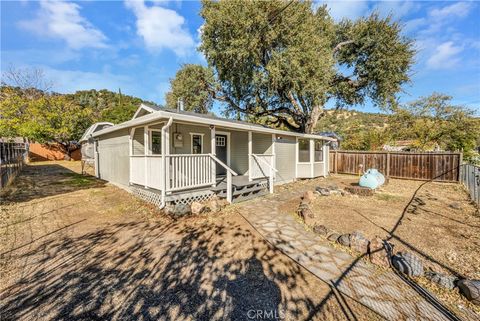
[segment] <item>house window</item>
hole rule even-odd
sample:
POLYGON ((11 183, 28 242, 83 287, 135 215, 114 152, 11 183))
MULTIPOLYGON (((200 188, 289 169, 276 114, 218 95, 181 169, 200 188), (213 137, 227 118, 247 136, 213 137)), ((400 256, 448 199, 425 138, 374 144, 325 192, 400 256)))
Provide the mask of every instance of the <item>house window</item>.
POLYGON ((157 155, 161 154, 161 132, 159 131, 151 131, 150 134, 151 150, 151 154, 153 155, 157 155))
POLYGON ((224 136, 216 136, 216 146, 220 147, 224 147, 226 144, 226 137, 224 136))
POLYGON ((199 134, 191 134, 192 140, 192 154, 202 154, 203 150, 203 135, 199 134))
POLYGON ((323 142, 321 141, 315 141, 314 148, 314 161, 317 162, 322 162, 323 160, 323 142))
POLYGON ((298 139, 298 161, 301 162, 310 162, 310 155, 309 140, 307 139, 298 139))

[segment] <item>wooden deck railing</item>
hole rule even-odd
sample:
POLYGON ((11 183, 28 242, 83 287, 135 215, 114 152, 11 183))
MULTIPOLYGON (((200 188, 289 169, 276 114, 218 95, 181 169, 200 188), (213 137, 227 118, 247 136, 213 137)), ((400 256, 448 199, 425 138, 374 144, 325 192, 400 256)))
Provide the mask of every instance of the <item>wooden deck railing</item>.
POLYGON ((167 191, 175 191, 212 185, 214 185, 216 181, 214 171, 214 161, 209 154, 180 154, 176 155, 167 155, 167 165, 170 171, 166 171, 171 175, 167 180, 167 191))

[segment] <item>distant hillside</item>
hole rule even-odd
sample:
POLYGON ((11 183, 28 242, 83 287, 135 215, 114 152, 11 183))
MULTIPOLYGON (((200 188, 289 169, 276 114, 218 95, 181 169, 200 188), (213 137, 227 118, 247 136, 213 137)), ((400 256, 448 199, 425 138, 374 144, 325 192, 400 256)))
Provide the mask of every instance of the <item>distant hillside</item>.
POLYGON ((325 116, 320 119, 317 125, 317 131, 328 131, 335 132, 343 136, 353 132, 365 130, 378 129, 376 130, 385 129, 388 125, 388 121, 391 116, 387 114, 361 112, 353 110, 327 110, 325 116))
POLYGON ((140 99, 140 98, 110 91, 105 89, 97 91, 98 90, 90 90, 77 91, 73 94, 66 94, 67 97, 71 99, 77 104, 85 108, 91 108, 93 111, 95 121, 108 121, 117 124, 129 120, 133 115, 141 103, 145 103, 154 104, 154 103, 140 99))

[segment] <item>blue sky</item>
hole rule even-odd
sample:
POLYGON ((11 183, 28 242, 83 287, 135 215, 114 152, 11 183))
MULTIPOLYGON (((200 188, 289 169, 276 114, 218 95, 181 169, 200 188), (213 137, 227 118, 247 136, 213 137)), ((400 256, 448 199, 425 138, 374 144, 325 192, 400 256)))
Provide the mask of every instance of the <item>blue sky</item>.
MULTIPOLYGON (((145 2, 141 1, 66 1, 62 2, 44 1, 1 1, 1 69, 5 70, 10 64, 19 67, 40 67, 54 83, 54 90, 60 92, 72 92, 83 89, 104 88, 133 95, 162 104, 169 85, 169 80, 183 63, 205 63, 204 57, 195 49, 199 43, 199 29, 204 20, 198 15, 202 4, 194 1, 145 2)), ((444 2, 430 1, 414 2, 326 1, 334 18, 338 20, 344 17, 353 19, 377 10, 383 15, 391 14, 405 25, 404 34, 415 39, 418 52, 412 74, 412 83, 404 88, 406 93, 401 95, 401 101, 406 102, 436 91, 452 95, 455 103, 462 104, 475 108, 480 114, 480 2, 444 2)), ((376 111, 368 105, 363 110, 376 111)))

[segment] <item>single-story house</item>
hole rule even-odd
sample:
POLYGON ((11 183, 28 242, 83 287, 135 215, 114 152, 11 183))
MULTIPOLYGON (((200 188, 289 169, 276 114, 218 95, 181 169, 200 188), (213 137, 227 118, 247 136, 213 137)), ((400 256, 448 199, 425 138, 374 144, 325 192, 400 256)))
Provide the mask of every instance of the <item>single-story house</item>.
POLYGON ((161 207, 170 202, 187 204, 196 200, 206 200, 216 194, 220 197, 224 197, 230 202, 239 201, 273 191, 275 184, 283 184, 297 179, 324 176, 328 175, 328 143, 332 138, 311 134, 304 134, 272 129, 262 125, 221 118, 211 115, 153 107, 142 104, 132 119, 126 122, 92 133, 95 153, 95 172, 96 176, 132 191, 147 200, 161 207))

